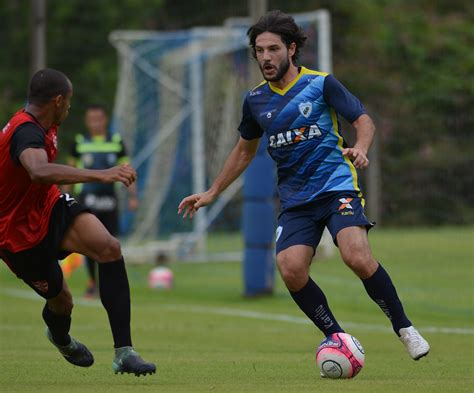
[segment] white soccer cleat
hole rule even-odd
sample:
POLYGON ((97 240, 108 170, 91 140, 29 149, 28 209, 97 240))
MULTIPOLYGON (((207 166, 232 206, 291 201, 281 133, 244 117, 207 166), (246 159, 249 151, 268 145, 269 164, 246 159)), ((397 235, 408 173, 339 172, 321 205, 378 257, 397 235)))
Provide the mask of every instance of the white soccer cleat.
POLYGON ((418 360, 425 356, 429 353, 430 347, 428 343, 414 327, 410 325, 410 327, 399 329, 400 339, 403 343, 407 349, 410 355, 414 360, 418 360))

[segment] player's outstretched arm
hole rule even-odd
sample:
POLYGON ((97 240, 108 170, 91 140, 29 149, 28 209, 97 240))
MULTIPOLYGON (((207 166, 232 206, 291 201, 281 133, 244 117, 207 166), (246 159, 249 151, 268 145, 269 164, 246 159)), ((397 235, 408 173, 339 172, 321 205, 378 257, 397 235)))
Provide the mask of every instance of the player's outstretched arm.
POLYGON ((46 150, 38 148, 27 148, 20 154, 19 159, 22 165, 26 170, 33 181, 38 183, 53 184, 68 184, 97 182, 104 183, 121 182, 128 187, 136 180, 136 173, 134 169, 127 164, 110 168, 105 170, 94 170, 80 169, 65 165, 57 164, 48 162, 46 150))
POLYGON ((364 169, 369 165, 369 161, 367 155, 369 149, 372 143, 375 133, 375 126, 371 118, 367 114, 363 114, 356 119, 352 124, 356 130, 356 142, 354 146, 355 147, 343 149, 342 154, 352 160, 354 165, 358 169, 364 169))
POLYGON ((191 195, 183 199, 178 206, 178 214, 182 214, 184 218, 188 216, 192 218, 199 208, 207 205, 211 203, 234 181, 242 174, 252 160, 256 153, 259 143, 259 139, 246 140, 241 137, 224 164, 223 168, 210 188, 205 192, 191 195))

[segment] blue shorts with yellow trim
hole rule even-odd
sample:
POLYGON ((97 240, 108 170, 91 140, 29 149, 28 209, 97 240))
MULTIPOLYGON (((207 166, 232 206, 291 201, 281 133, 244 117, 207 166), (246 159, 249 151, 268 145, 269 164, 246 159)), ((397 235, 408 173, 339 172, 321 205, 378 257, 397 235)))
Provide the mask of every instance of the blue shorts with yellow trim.
POLYGON ((322 194, 318 199, 307 204, 302 205, 283 211, 278 218, 278 225, 276 233, 276 253, 295 245, 308 245, 316 249, 320 241, 325 227, 327 227, 332 236, 334 242, 337 246, 336 236, 339 231, 347 227, 358 226, 365 226, 368 232, 375 224, 368 220, 364 212, 363 201, 358 192, 352 191, 336 191, 322 194))

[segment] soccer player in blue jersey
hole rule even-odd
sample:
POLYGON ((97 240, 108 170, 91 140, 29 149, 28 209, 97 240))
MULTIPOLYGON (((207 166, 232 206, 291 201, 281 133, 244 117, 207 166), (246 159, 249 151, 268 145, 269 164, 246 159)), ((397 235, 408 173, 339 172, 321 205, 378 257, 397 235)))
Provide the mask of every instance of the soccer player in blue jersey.
POLYGON ((200 207, 208 205, 245 170, 256 153, 260 138, 264 135, 268 140, 268 151, 276 163, 278 172, 278 186, 282 209, 279 217, 276 238, 277 264, 282 278, 295 302, 325 336, 344 331, 335 318, 322 291, 309 275, 310 265, 325 227, 329 230, 345 264, 360 278, 370 298, 375 301, 390 320, 394 331, 405 345, 411 357, 416 360, 428 354, 430 348, 428 343, 413 326, 406 314, 389 275, 371 253, 367 232, 373 225, 364 214, 364 199, 359 185, 357 171, 366 168, 369 164, 367 153, 374 137, 375 127, 361 102, 344 87, 334 76, 297 65, 298 54, 307 39, 292 17, 279 11, 270 11, 248 30, 250 45, 265 80, 247 94, 243 106, 243 116, 239 127, 240 138, 211 187, 205 192, 188 196, 179 203, 178 213, 191 218, 200 207), (353 147, 346 147, 340 132, 339 115, 353 125, 356 132, 356 141, 353 147))

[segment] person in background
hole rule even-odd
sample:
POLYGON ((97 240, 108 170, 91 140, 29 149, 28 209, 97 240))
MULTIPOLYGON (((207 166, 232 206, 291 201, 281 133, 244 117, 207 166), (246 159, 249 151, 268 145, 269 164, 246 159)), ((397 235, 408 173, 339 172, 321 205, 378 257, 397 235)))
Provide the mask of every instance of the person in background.
MULTIPOLYGON (((108 127, 108 117, 105 107, 101 105, 90 105, 85 112, 85 123, 88 133, 76 135, 74 144, 71 148, 68 163, 78 168, 91 169, 107 169, 114 166, 129 163, 124 144, 120 135, 110 133, 108 127)), ((92 212, 105 226, 112 236, 119 235, 119 204, 116 184, 90 183, 76 184, 73 189, 80 202, 92 212)), ((96 261, 89 257, 85 257, 88 280, 84 296, 89 299, 98 296, 97 274, 96 261)), ((131 211, 138 209, 138 202, 136 188, 134 184, 128 188, 128 206, 131 211)))

